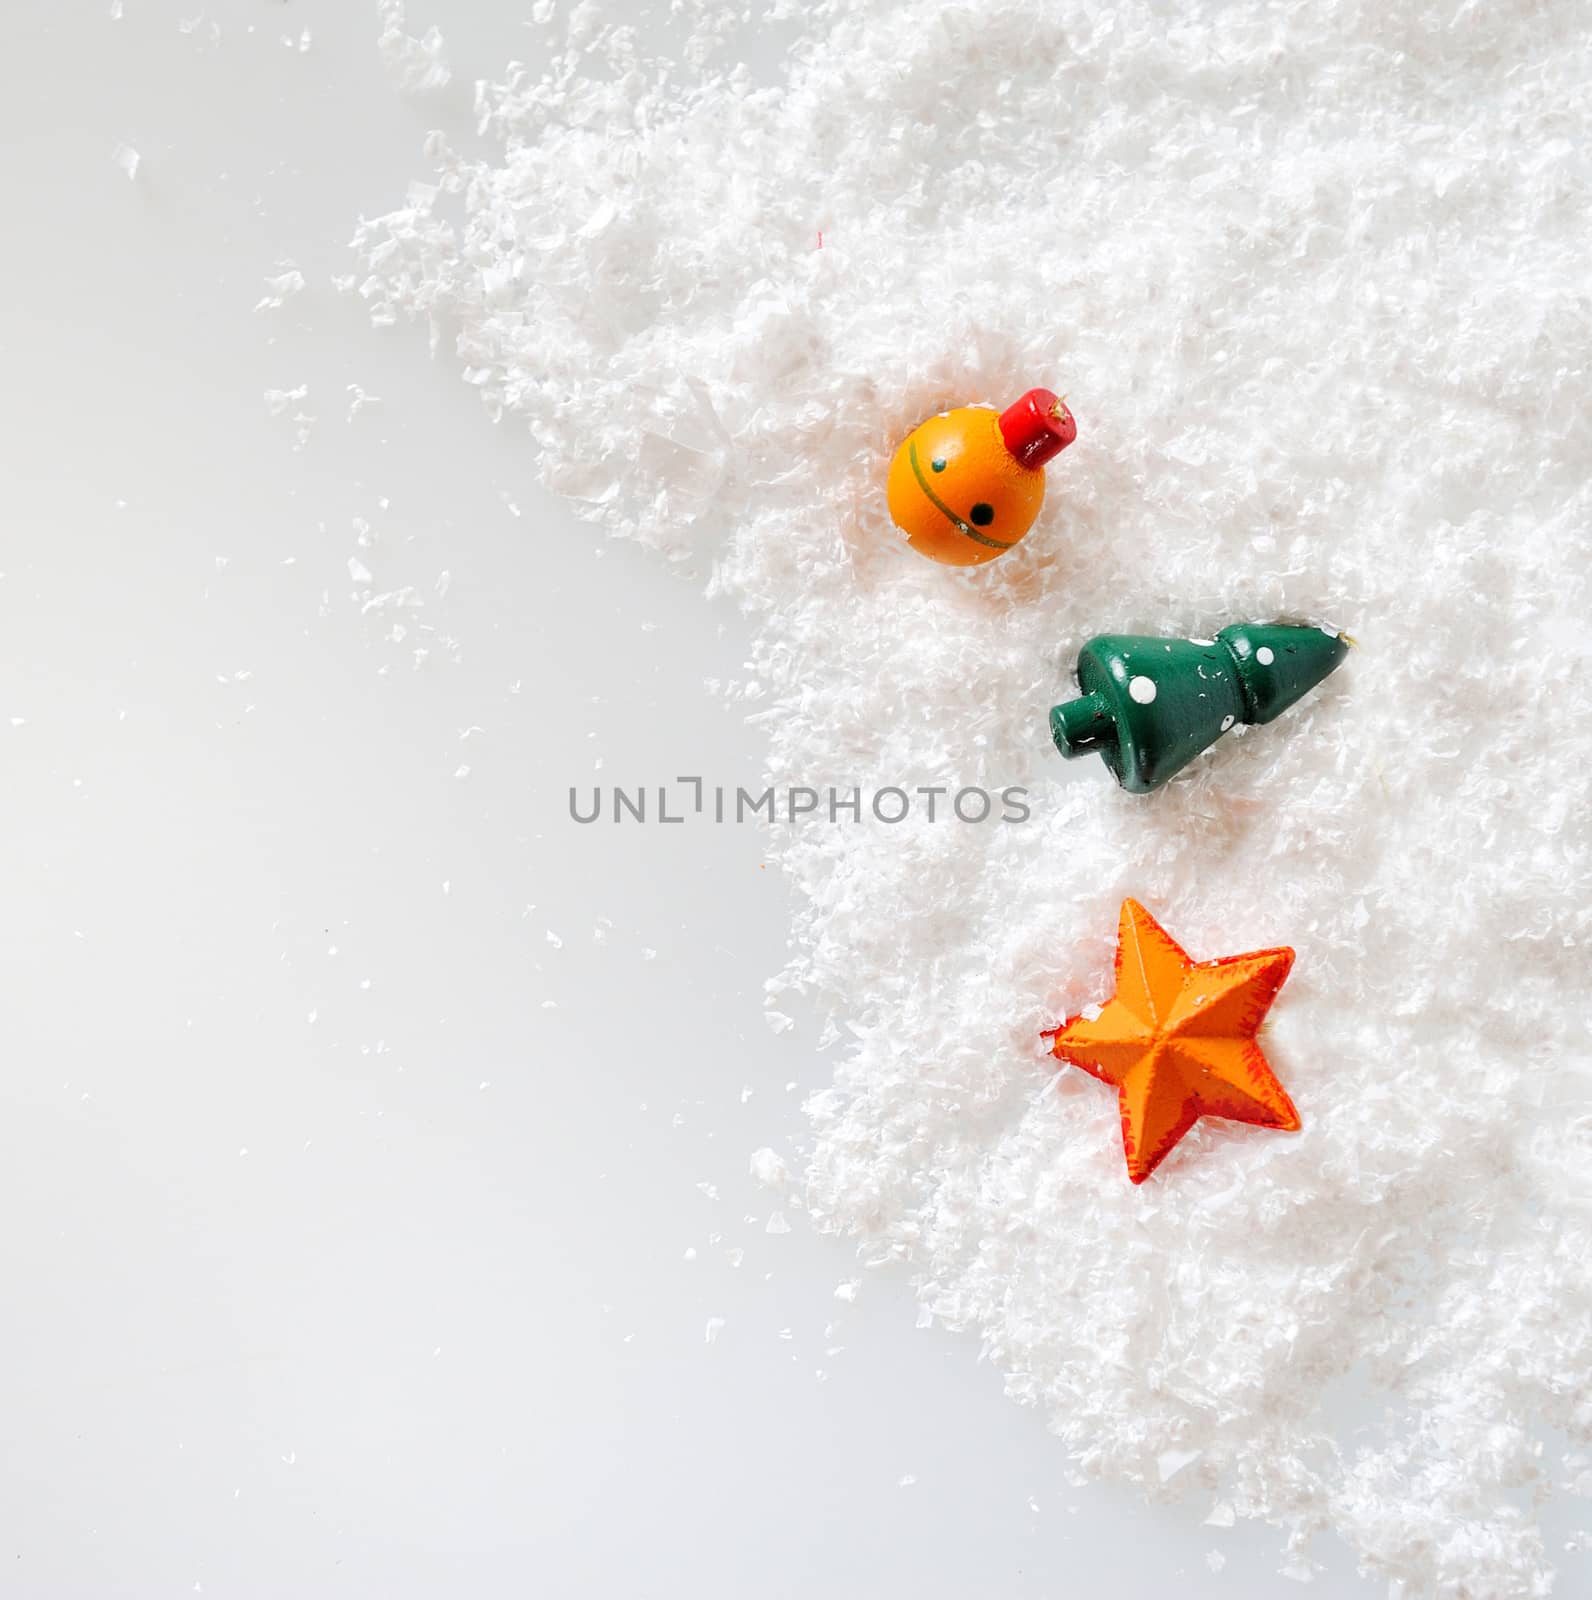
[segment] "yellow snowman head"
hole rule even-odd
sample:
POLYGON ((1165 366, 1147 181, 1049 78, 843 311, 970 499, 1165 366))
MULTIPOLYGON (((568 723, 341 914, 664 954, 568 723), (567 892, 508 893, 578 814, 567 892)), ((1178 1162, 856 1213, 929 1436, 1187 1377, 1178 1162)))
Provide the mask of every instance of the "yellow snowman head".
POLYGON ((1048 390, 1035 388, 1003 413, 984 407, 962 407, 926 420, 907 437, 896 453, 887 479, 889 513, 915 550, 941 563, 960 566, 979 565, 994 559, 1023 539, 1039 513, 1045 493, 1044 464, 1076 438, 1076 424, 1066 405, 1048 390))

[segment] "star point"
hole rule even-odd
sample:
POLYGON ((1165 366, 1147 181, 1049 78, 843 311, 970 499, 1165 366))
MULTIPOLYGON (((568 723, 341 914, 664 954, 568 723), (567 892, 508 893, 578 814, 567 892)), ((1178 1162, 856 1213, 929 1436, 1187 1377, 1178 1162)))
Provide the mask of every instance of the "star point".
POLYGON ((1289 1131, 1300 1128, 1299 1116, 1255 1038, 1294 961, 1294 951, 1282 947, 1195 963, 1138 901, 1126 899, 1120 910, 1115 992, 1093 1019, 1080 1014, 1048 1033, 1053 1054, 1117 1089, 1129 1180, 1142 1184, 1202 1115, 1289 1131))

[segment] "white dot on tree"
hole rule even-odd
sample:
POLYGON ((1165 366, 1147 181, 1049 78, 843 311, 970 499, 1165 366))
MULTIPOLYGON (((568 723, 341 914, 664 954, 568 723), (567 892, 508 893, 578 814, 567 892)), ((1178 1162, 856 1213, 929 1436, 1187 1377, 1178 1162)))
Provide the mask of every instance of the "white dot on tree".
POLYGON ((1128 687, 1130 697, 1137 703, 1148 704, 1155 700, 1157 693, 1157 686, 1150 678, 1141 675, 1131 678, 1128 687))
POLYGON ((1268 666, 1272 664, 1275 658, 1273 650, 1269 647, 1263 646, 1256 651, 1256 658, 1261 665, 1268 666))

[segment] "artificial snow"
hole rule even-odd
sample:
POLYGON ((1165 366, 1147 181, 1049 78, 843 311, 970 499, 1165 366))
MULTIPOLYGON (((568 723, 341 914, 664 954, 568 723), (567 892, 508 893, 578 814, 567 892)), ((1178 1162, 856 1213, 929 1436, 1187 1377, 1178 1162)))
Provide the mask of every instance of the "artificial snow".
MULTIPOLYGON (((1213 1522, 1266 1517, 1290 1530, 1289 1577, 1312 1577, 1304 1542, 1329 1527, 1406 1597, 1545 1594, 1554 1564, 1537 1513, 1592 1437, 1587 980, 1592 888, 1586 529, 1591 519, 1586 88, 1592 69, 1580 5, 1406 7, 1337 0, 1309 6, 928 0, 743 9, 681 0, 697 28, 683 67, 644 60, 620 10, 588 0, 567 15, 537 6, 525 65, 477 93, 483 156, 432 140, 435 172, 355 240, 373 319, 432 318, 491 411, 521 427, 544 480, 594 522, 700 566, 761 625, 754 663, 769 781, 1028 788, 1028 823, 776 824, 769 846, 798 891, 794 957, 775 998, 844 1044, 812 1112, 806 1205, 874 1262, 908 1262, 926 1318, 977 1331, 1015 1399, 1040 1407, 1077 1463, 1159 1494, 1221 1497, 1213 1522), (1304 1121, 1293 1137, 1203 1121, 1144 1188, 1125 1179, 1114 1096, 1045 1056, 1039 1030, 1108 993, 1118 901, 1138 896, 1198 958, 1291 943, 1299 961, 1267 1027, 1267 1050, 1304 1121), (1081 641, 1099 631, 1208 636, 1230 621, 1334 617, 1362 648, 1286 719, 1220 745, 1153 798, 1124 795, 1097 762, 1063 766, 1045 728, 1081 641), (990 568, 951 572, 904 550, 884 511, 889 453, 912 425, 954 403, 1006 404, 1035 383, 1066 393, 1080 423, 1031 536, 990 568)), ((383 46, 412 83, 415 57, 391 3, 383 46)))
POLYGON ((278 263, 278 271, 265 279, 267 294, 259 300, 253 308, 256 313, 279 309, 291 298, 304 290, 306 283, 303 273, 290 259, 278 263))
POLYGON ((295 449, 302 449, 307 445, 317 418, 303 408, 310 395, 308 385, 300 385, 290 390, 276 389, 265 390, 263 398, 268 414, 274 418, 290 414, 295 433, 295 449))
POLYGON ((782 1157, 770 1148, 764 1147, 753 1152, 750 1158, 749 1169, 754 1179, 762 1186, 781 1191, 787 1189, 790 1183, 790 1174, 786 1163, 782 1157))
MULTIPOLYGON (((415 95, 432 93, 445 87, 451 80, 451 70, 447 64, 441 34, 434 26, 418 37, 407 32, 405 0, 378 0, 382 27, 379 44, 383 64, 403 92, 415 95)), ((302 48, 308 50, 309 36, 306 31, 302 48)))

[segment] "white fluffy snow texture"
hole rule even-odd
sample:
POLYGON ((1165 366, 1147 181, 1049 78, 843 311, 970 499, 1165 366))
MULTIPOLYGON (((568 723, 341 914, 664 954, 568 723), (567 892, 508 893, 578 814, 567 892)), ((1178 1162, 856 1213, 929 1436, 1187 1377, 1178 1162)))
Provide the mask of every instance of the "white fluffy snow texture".
POLYGON ((1588 660, 1588 52, 1579 4, 1107 4, 1033 0, 830 2, 737 29, 734 11, 700 2, 690 68, 656 68, 591 2, 531 33, 534 64, 481 93, 483 160, 432 145, 436 184, 358 234, 377 320, 431 314, 491 406, 527 427, 547 481, 603 522, 675 556, 712 555, 716 585, 762 619, 756 673, 775 782, 1030 786, 1028 825, 803 823, 775 841, 799 893, 798 954, 783 982, 829 1019, 834 1085, 814 1098, 808 1204, 877 1259, 906 1258, 935 1317, 980 1330, 1014 1397, 1038 1404, 1085 1466, 1170 1494, 1199 1486, 1292 1530, 1298 1576, 1310 1534, 1332 1526, 1404 1595, 1511 1597, 1546 1593, 1553 1565, 1537 1512, 1552 1491, 1589 1482, 1592 1267, 1587 981, 1592 869, 1588 660), (1126 1182, 1112 1095, 1043 1057, 1038 1030, 1108 992, 1117 903, 1137 895, 1201 958, 1290 942, 1299 960, 1269 1024, 1269 1051, 1305 1122, 1298 1136, 1203 1123, 1143 1189, 1126 1182), (1063 766, 1045 730, 1081 640, 1102 629, 1207 635, 1233 619, 1333 621, 1363 648, 1284 722, 1237 734, 1157 797, 1122 795, 1098 764, 1063 766), (882 493, 890 449, 922 417, 957 402, 1005 403, 1036 382, 1066 392, 1080 422, 1036 529, 1015 554, 969 575, 921 562, 892 536, 882 493), (750 48, 764 75, 725 66, 750 48))

